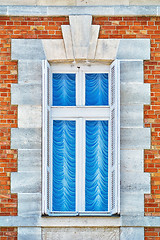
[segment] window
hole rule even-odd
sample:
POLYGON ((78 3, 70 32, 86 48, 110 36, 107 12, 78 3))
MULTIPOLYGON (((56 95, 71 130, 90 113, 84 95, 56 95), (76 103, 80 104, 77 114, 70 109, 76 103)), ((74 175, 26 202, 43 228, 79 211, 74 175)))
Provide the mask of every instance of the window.
POLYGON ((119 62, 115 61, 111 66, 103 64, 60 64, 53 64, 51 67, 48 62, 44 60, 43 65, 43 213, 51 216, 72 215, 110 215, 119 213, 119 115, 119 62))

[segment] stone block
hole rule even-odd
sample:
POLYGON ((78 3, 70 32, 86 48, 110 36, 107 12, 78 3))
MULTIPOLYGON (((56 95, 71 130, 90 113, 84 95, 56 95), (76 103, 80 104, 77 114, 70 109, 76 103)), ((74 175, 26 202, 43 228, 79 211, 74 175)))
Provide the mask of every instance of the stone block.
POLYGON ((41 149, 41 129, 35 128, 12 128, 11 131, 11 148, 14 149, 41 149))
POLYGON ((143 61, 121 61, 120 64, 120 79, 121 83, 143 83, 143 61))
POLYGON ((97 44, 96 52, 95 57, 95 59, 102 59, 111 60, 115 60, 116 58, 117 53, 120 40, 121 39, 98 39, 97 44))
POLYGON ((34 60, 36 61, 28 60, 19 60, 18 63, 18 83, 21 84, 41 84, 42 80, 42 61, 34 60))
POLYGON ((131 150, 138 149, 150 149, 150 129, 145 128, 123 128, 122 127, 120 136, 121 142, 121 149, 133 149, 131 150))
POLYGON ((130 150, 126 149, 128 150, 121 150, 120 153, 120 157, 121 161, 120 162, 120 166, 121 172, 128 172, 128 175, 131 172, 139 174, 141 173, 142 175, 144 172, 144 151, 142 150, 130 150))
POLYGON ((22 84, 14 85, 12 83, 11 90, 11 101, 14 106, 16 104, 21 105, 41 105, 41 85, 39 84, 22 84))
MULTIPOLYGON (((3 5, 7 5, 5 4, 1 4, 0 9, 0 15, 5 15, 3 16, 7 15, 7 6, 1 6, 3 5)), ((4 0, 4 2, 5 2, 5 1, 4 0)))
POLYGON ((39 227, 19 227, 18 230, 18 240, 39 240, 43 239, 41 237, 41 228, 39 227))
POLYGON ((121 59, 130 59, 128 60, 135 59, 150 59, 150 40, 148 39, 98 39, 96 54, 95 58, 98 59, 110 60, 121 59))
POLYGON ((143 240, 144 238, 144 228, 142 227, 121 227, 120 230, 120 240, 143 240))
POLYGON ((71 34, 71 30, 69 25, 63 25, 61 26, 62 30, 63 38, 65 47, 66 55, 67 59, 74 59, 73 48, 73 46, 71 34))
POLYGON ((105 6, 110 5, 108 6, 115 5, 129 5, 129 0, 115 0, 112 2, 109 0, 98 0, 100 1, 92 0, 84 0, 86 1, 81 0, 77 0, 77 5, 80 6, 98 6, 102 5, 105 6))
POLYGON ((47 61, 48 60, 65 60, 67 59, 65 50, 64 41, 61 39, 45 39, 43 40, 42 41, 43 46, 45 53, 47 61))
POLYGON ((18 216, 28 217, 33 216, 41 216, 41 193, 19 193, 18 196, 18 216))
POLYGON ((120 98, 121 104, 127 105, 132 104, 150 104, 150 85, 148 84, 139 84, 133 83, 135 84, 130 84, 122 83, 120 87, 120 98))
POLYGON ((129 0, 129 5, 160 5, 160 1, 158 0, 151 0, 153 1, 149 0, 129 0))
POLYGON ((139 127, 137 128, 143 127, 143 105, 121 105, 120 108, 120 127, 123 128, 130 128, 139 127))
POLYGON ((152 6, 116 6, 114 9, 114 15, 117 16, 138 16, 136 15, 141 16, 143 15, 148 16, 156 16, 157 14, 157 7, 155 6, 150 7, 152 6))
MULTIPOLYGON (((117 53, 116 58, 119 59, 142 59, 147 60, 145 59, 150 59, 150 39, 121 39, 119 44, 117 53)), ((139 10, 138 8, 137 10, 139 10)))
POLYGON ((65 6, 62 8, 61 6, 53 7, 55 6, 52 6, 48 7, 47 15, 50 16, 58 16, 75 15, 91 15, 112 16, 114 15, 114 7, 104 6, 97 6, 95 9, 95 6, 92 6, 88 8, 87 6, 80 6, 82 7, 77 6, 69 7, 65 6))
POLYGON ((57 1, 49 0, 37 0, 37 5, 48 6, 72 6, 76 5, 76 0, 55 0, 57 1))
POLYGON ((38 149, 32 149, 34 150, 29 149, 23 150, 25 149, 19 149, 18 152, 18 171, 21 172, 25 172, 27 169, 27 172, 32 171, 30 172, 34 171, 39 172, 41 171, 41 151, 40 149, 36 150, 38 149))
POLYGON ((138 215, 144 216, 144 193, 142 192, 130 192, 123 190, 125 191, 121 191, 120 197, 121 195, 120 202, 120 207, 121 217, 122 215, 129 216, 140 216, 138 215))
MULTIPOLYGON (((42 44, 42 40, 38 39, 12 39, 11 44, 11 56, 12 60, 42 60, 46 59, 42 44)), ((27 10, 33 12, 31 11, 35 8, 29 7, 22 7, 14 6, 16 7, 11 7, 12 9, 12 11, 10 12, 15 11, 15 16, 18 8, 18 11, 22 10, 22 12, 20 15, 20 16, 24 15, 25 17, 25 14, 22 14, 24 10, 22 9, 29 9, 27 10)), ((10 15, 14 15, 12 14, 10 13, 10 15)))
POLYGON ((20 5, 34 5, 32 6, 36 5, 37 0, 2 0, 1 3, 1 5, 13 5, 11 6, 20 5))
POLYGON ((39 172, 14 172, 16 173, 11 173, 11 192, 14 193, 41 193, 41 173, 39 172))
POLYGON ((104 240, 119 240, 119 228, 103 228, 105 227, 97 228, 75 228, 71 227, 69 228, 43 228, 42 233, 42 239, 45 240, 68 240, 72 239, 77 240, 89 240, 93 239, 104 240))
POLYGON ((89 44, 88 55, 88 59, 94 59, 95 57, 97 45, 98 37, 99 35, 100 25, 92 25, 91 28, 91 36, 89 44))
POLYGON ((74 55, 75 59, 87 59, 88 48, 90 39, 91 32, 91 28, 92 16, 90 15, 70 15, 69 18, 71 30, 72 39, 74 55))
POLYGON ((121 192, 126 192, 126 191, 131 193, 135 192, 136 193, 142 192, 143 193, 150 193, 150 174, 148 173, 129 172, 128 172, 121 171, 121 192))
POLYGON ((37 106, 33 105, 34 106, 28 105, 18 105, 18 127, 21 128, 41 128, 41 106, 37 106))

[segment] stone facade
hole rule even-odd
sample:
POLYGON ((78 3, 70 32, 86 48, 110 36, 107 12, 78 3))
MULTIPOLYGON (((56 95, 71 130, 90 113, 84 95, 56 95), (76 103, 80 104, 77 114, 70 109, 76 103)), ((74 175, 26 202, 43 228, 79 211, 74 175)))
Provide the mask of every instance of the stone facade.
MULTIPOLYGON (((159 28, 160 24, 159 13, 159 3, 155 2, 153 7, 150 1, 141 3, 148 6, 138 6, 139 1, 116 1, 115 6, 107 6, 107 2, 98 3, 106 6, 88 7, 89 1, 63 1, 65 6, 57 7, 49 1, 26 1, 23 8, 18 1, 12 1, 12 5, 6 1, 0 5, 0 23, 1 69, 0 73, 1 95, 1 130, 0 141, 2 161, 0 163, 0 180, 2 188, 0 190, 0 208, 1 236, 12 232, 15 239, 16 231, 19 240, 62 239, 101 239, 140 240, 158 237, 160 209, 159 200, 159 118, 159 52, 159 28), (120 60, 120 72, 121 104, 120 109, 121 125, 121 141, 120 160, 121 164, 120 185, 120 216, 114 217, 42 217, 42 166, 41 162, 42 148, 42 63, 46 58, 49 62, 66 61, 73 61, 79 59, 98 62, 111 62, 115 59, 120 60), (77 16, 78 10, 82 15, 77 16)), ((97 1, 91 1, 90 5, 95 5, 97 1)))

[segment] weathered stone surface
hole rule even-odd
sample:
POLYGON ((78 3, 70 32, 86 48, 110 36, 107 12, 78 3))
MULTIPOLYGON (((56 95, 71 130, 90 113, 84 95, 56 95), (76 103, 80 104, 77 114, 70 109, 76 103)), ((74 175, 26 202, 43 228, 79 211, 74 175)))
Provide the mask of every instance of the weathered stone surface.
POLYGON ((73 46, 74 55, 75 59, 87 59, 87 56, 89 44, 91 33, 91 28, 92 16, 90 15, 71 15, 73 16, 69 16, 70 25, 71 29, 72 40, 73 46))
MULTIPOLYGON (((3 15, 7 15, 7 7, 5 6, 0 6, 0 14, 3 15)), ((7 5, 5 4, 3 4, 3 5, 7 5)), ((1 5, 2 5, 2 4, 1 4, 1 5)))
POLYGON ((37 227, 22 227, 18 228, 18 240, 41 240, 41 228, 37 227))
POLYGON ((98 39, 98 43, 97 47, 96 54, 95 58, 98 59, 115 60, 113 59, 150 59, 150 40, 148 39, 98 39))
POLYGON ((18 216, 36 216, 41 216, 41 193, 19 193, 18 196, 18 216))
POLYGON ((120 217, 104 217, 106 216, 100 217, 95 216, 93 217, 88 217, 82 216, 84 217, 50 217, 52 218, 44 217, 39 219, 41 220, 37 223, 41 225, 41 226, 48 227, 62 227, 66 227, 70 228, 72 225, 73 229, 75 226, 76 228, 80 227, 85 228, 85 227, 92 228, 92 227, 96 229, 103 227, 107 228, 108 227, 117 227, 121 226, 121 221, 120 217))
POLYGON ((45 52, 46 58, 48 60, 65 60, 67 59, 65 51, 64 41, 61 39, 51 39, 53 40, 47 39, 43 39, 45 40, 42 40, 43 47, 45 52))
POLYGON ((72 7, 62 7, 56 6, 58 7, 51 6, 47 8, 47 15, 51 16, 51 15, 55 16, 78 15, 82 15, 86 14, 87 15, 91 15, 112 16, 114 15, 114 7, 104 6, 97 6, 95 9, 95 6, 92 6, 88 8, 88 6, 81 6, 75 7, 77 6, 70 8, 72 7))
POLYGON ((41 85, 39 84, 17 84, 19 85, 12 84, 11 89, 11 101, 14 106, 14 104, 23 105, 41 105, 41 85))
POLYGON ((88 57, 86 58, 90 59, 94 59, 95 57, 96 50, 97 46, 98 39, 100 27, 100 25, 92 25, 91 28, 91 36, 89 44, 88 55, 88 57))
POLYGON ((11 173, 11 192, 14 193, 40 193, 41 191, 41 173, 39 172, 14 172, 16 173, 11 173))
POLYGON ((71 34, 71 30, 69 25, 63 25, 61 26, 62 30, 63 38, 65 47, 66 55, 67 59, 74 59, 73 48, 73 46, 71 34))
POLYGON ((116 6, 114 9, 114 15, 120 16, 124 15, 122 16, 132 16, 137 15, 135 16, 139 15, 138 16, 144 15, 148 16, 153 15, 151 16, 156 15, 157 15, 157 7, 155 6, 116 6))
MULTIPOLYGON (((46 59, 42 44, 42 40, 38 39, 12 39, 11 44, 11 58, 14 60, 41 60, 46 59)), ((10 7, 13 8, 12 11, 15 11, 16 14, 16 9, 19 9, 19 7, 10 7)), ((28 11, 32 11, 32 7, 28 7, 28 11)), ((21 6, 22 13, 23 11, 23 9, 26 9, 22 7, 21 6)))
POLYGON ((129 0, 129 5, 160 5, 160 1, 158 0, 129 0))
POLYGON ((121 217, 122 215, 129 216, 140 216, 138 215, 144 216, 144 192, 131 192, 127 190, 125 191, 121 191, 120 197, 121 195, 120 202, 120 207, 121 217))
POLYGON ((95 57, 95 59, 100 59, 115 60, 116 58, 117 53, 119 45, 120 39, 98 39, 97 43, 97 47, 95 57))
MULTIPOLYGON (((16 16, 43 16, 47 15, 47 9, 48 11, 47 7, 43 6, 39 7, 35 6, 24 6, 20 5, 22 6, 9 6, 8 9, 8 15, 11 16, 9 15, 16 16)), ((30 57, 29 59, 31 59, 30 57)))
POLYGON ((135 84, 130 84, 122 83, 120 87, 120 98, 121 104, 127 104, 125 105, 134 104, 150 104, 150 85, 148 84, 139 84, 133 83, 135 84))
POLYGON ((100 1, 92 0, 84 0, 86 1, 82 0, 77 0, 77 5, 80 6, 94 6, 92 5, 96 6, 99 5, 97 6, 103 5, 103 6, 107 5, 111 6, 112 5, 129 5, 129 0, 114 0, 113 2, 109 0, 98 0, 100 1))
POLYGON ((37 5, 42 5, 47 6, 45 5, 49 6, 47 5, 52 6, 72 6, 76 5, 76 0, 55 0, 57 1, 49 0, 37 0, 37 5))
POLYGON ((19 60, 18 63, 18 83, 21 84, 41 84, 42 80, 42 61, 37 60, 31 61, 33 60, 19 60))
POLYGON ((14 149, 41 149, 41 129, 37 128, 12 128, 11 131, 11 148, 14 149))
POLYGON ((18 127, 21 128, 41 128, 41 106, 37 106, 33 105, 34 106, 28 105, 19 105, 18 108, 18 127))
POLYGON ((119 0, 115 0, 112 2, 108 0, 98 0, 100 1, 92 0, 55 0, 57 1, 49 0, 2 0, 1 3, 1 5, 30 5, 37 6, 35 5, 46 6, 99 6, 101 5, 105 6, 124 5, 160 5, 160 4, 159 0, 119 0))
POLYGON ((120 136, 121 142, 121 149, 150 149, 150 129, 138 128, 123 128, 122 127, 120 136))
POLYGON ((41 170, 41 151, 40 149, 36 150, 38 149, 19 149, 18 152, 18 171, 21 172, 25 172, 27 169, 27 172, 31 171, 35 171, 40 172, 41 170))
POLYGON ((36 5, 37 0, 2 0, 1 3, 1 5, 36 5))
POLYGON ((49 7, 47 4, 46 6, 44 1, 44 6, 36 5, 31 6, 27 5, 21 6, 23 5, 22 3, 14 6, 10 6, 11 2, 9 4, 5 4, 5 1, 3 5, 9 5, 7 6, 2 6, 0 11, 3 15, 20 16, 57 16, 76 15, 81 15, 85 14, 97 16, 147 16, 145 15, 154 16, 160 16, 159 7, 155 6, 160 4, 156 4, 152 6, 120 6, 115 6, 120 4, 114 4, 114 2, 110 2, 109 6, 89 6, 91 7, 85 6, 60 6, 60 4, 54 6, 52 0, 52 4, 48 3, 49 7))
POLYGON ((119 228, 78 228, 43 228, 42 233, 42 239, 45 240, 64 240, 68 239, 81 240, 88 240, 92 239, 105 240, 119 240, 119 228))
POLYGON ((121 191, 134 192, 141 192, 150 193, 150 174, 148 173, 128 172, 121 171, 121 191))
POLYGON ((143 71, 143 61, 121 61, 120 64, 120 79, 121 83, 143 83, 144 74, 143 71))
POLYGON ((127 128, 132 127, 130 128, 137 127, 143 127, 143 105, 121 105, 120 108, 120 127, 123 128, 127 128))
POLYGON ((136 227, 121 227, 120 230, 120 240, 143 240, 144 238, 144 228, 142 227, 134 228, 136 227))
POLYGON ((121 161, 120 162, 120 166, 121 172, 129 172, 127 173, 134 172, 143 174, 144 172, 144 151, 142 150, 130 150, 126 149, 128 150, 121 150, 120 153, 120 157, 121 161))
POLYGON ((142 59, 147 60, 145 59, 150 59, 150 39, 121 39, 119 45, 116 57, 118 59, 142 59))

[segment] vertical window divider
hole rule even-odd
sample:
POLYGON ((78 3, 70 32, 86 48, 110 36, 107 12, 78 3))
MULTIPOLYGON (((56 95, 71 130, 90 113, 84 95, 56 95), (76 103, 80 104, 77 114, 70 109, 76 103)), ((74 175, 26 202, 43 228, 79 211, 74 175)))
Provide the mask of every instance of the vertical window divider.
POLYGON ((76 122, 77 126, 76 124, 76 211, 78 212, 85 211, 85 119, 83 118, 78 118, 76 122))

